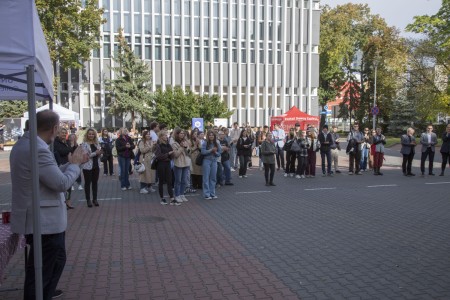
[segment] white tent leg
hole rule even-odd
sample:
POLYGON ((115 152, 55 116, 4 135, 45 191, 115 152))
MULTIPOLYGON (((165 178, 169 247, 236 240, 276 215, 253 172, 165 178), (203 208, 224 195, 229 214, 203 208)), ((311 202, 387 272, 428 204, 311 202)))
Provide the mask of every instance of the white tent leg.
POLYGON ((33 221, 33 242, 34 258, 35 276, 36 300, 43 300, 42 266, 42 252, 41 229, 39 193, 39 176, 37 148, 37 129, 36 114, 35 85, 35 70, 34 65, 29 65, 27 68, 28 102, 30 139, 31 168, 32 174, 32 187, 33 221))

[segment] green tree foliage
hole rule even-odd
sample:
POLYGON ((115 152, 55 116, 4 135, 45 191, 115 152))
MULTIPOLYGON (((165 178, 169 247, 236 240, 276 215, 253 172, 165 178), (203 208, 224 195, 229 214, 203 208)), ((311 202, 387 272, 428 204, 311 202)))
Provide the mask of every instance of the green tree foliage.
POLYGON ((78 69, 82 67, 82 61, 88 61, 90 58, 90 53, 92 49, 99 49, 100 31, 100 26, 107 21, 102 16, 104 10, 98 7, 98 1, 94 0, 87 0, 83 1, 77 0, 35 0, 37 9, 49 49, 51 58, 53 62, 59 62, 64 69, 73 68, 78 69))
POLYGON ((411 42, 410 60, 412 75, 411 85, 415 92, 418 99, 416 102, 419 106, 419 112, 424 119, 430 120, 433 114, 440 112, 450 114, 450 87, 448 79, 450 75, 450 0, 443 0, 442 5, 438 12, 434 15, 430 16, 426 15, 420 16, 416 16, 413 23, 407 26, 407 30, 417 33, 421 33, 425 35, 425 39, 411 42))
POLYGON ((348 103, 352 97, 344 97, 344 110, 340 113, 351 112, 360 121, 366 120, 368 123, 371 116, 370 109, 373 104, 374 86, 374 61, 378 60, 377 93, 377 103, 380 108, 382 118, 388 119, 392 101, 396 97, 396 92, 399 87, 399 77, 405 71, 406 63, 406 50, 403 39, 399 35, 399 31, 393 27, 389 27, 379 15, 372 15, 367 4, 353 4, 349 3, 331 8, 327 6, 323 8, 321 17, 320 58, 320 86, 319 95, 321 104, 332 101, 340 91, 344 83, 349 80, 355 84, 356 79, 354 75, 359 74, 360 87, 358 105, 348 103))
POLYGON ((106 80, 105 85, 105 89, 114 97, 108 112, 117 116, 126 113, 131 114, 132 128, 136 129, 136 118, 138 113, 143 118, 152 118, 154 110, 152 98, 152 94, 150 90, 152 77, 150 68, 147 64, 137 57, 136 57, 124 38, 122 29, 120 28, 118 38, 119 45, 118 50, 113 59, 115 66, 110 68, 114 71, 116 79, 106 80))
POLYGON ((389 122, 388 131, 389 135, 393 135, 397 136, 406 132, 407 128, 414 127, 414 124, 418 121, 416 108, 411 104, 412 102, 410 98, 412 96, 409 91, 406 85, 398 91, 397 96, 393 101, 392 108, 391 117, 391 121, 389 122))
POLYGON ((28 110, 28 102, 26 101, 0 101, 0 120, 4 119, 5 118, 18 118, 22 117, 24 113, 28 110))
POLYGON ((188 128, 190 127, 192 118, 196 118, 200 117, 204 119, 205 123, 209 122, 213 122, 214 118, 228 118, 234 113, 228 110, 227 106, 218 95, 214 95, 210 96, 206 94, 202 96, 194 94, 191 90, 188 89, 184 91, 179 87, 173 88, 169 87, 165 90, 158 89, 154 95, 155 111, 155 115, 158 122, 166 124, 171 128, 177 127, 188 128))

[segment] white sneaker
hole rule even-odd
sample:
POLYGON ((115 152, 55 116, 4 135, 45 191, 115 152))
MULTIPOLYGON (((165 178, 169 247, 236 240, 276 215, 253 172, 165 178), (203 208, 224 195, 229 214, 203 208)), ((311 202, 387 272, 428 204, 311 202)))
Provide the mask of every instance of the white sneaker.
POLYGON ((290 175, 291 178, 295 176, 294 175, 296 174, 292 173, 290 175))
POLYGON ((231 170, 231 172, 237 171, 233 168, 229 169, 231 170))
POLYGON ((295 178, 299 179, 302 178, 300 175, 296 175, 295 178))
POLYGON ((243 175, 244 179, 245 178, 249 177, 247 175, 243 175))
POLYGON ((144 188, 143 188, 141 189, 140 190, 140 194, 147 194, 150 192, 144 188))
POLYGON ((83 190, 83 186, 81 185, 79 185, 78 188, 78 190, 83 190))
POLYGON ((181 197, 182 196, 177 196, 176 195, 175 200, 177 203, 182 203, 183 201, 181 197))
POLYGON ((126 189, 131 190, 133 188, 130 186, 126 189))
POLYGON ((73 192, 75 190, 74 186, 72 186, 71 189, 73 192))
POLYGON ((304 178, 302 179, 306 178, 305 175, 301 175, 301 178, 304 178))
POLYGON ((239 178, 243 178, 244 177, 240 175, 239 178))
POLYGON ((124 187, 120 189, 123 191, 126 191, 128 189, 124 187))
POLYGON ((152 187, 149 187, 151 188, 147 189, 149 193, 150 192, 152 193, 155 192, 157 191, 152 187))
POLYGON ((182 201, 187 202, 189 201, 186 197, 185 195, 180 195, 180 199, 181 197, 182 201))
POLYGON ((284 177, 288 177, 288 173, 286 173, 285 172, 284 177))

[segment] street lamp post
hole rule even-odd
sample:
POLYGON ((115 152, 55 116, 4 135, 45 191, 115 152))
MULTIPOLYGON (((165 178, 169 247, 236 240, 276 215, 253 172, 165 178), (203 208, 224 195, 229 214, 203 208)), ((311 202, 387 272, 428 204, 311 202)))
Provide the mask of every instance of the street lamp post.
MULTIPOLYGON (((375 71, 374 78, 374 93, 373 108, 377 107, 376 106, 377 90, 377 75, 378 59, 375 59, 374 62, 375 71)), ((372 128, 375 129, 376 129, 376 114, 373 114, 373 124, 372 128)))

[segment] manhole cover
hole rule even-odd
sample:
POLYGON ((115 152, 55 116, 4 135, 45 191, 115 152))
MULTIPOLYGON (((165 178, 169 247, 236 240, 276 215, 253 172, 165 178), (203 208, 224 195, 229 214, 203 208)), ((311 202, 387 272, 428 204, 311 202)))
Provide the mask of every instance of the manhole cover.
POLYGON ((137 216, 130 219, 129 222, 134 223, 156 223, 161 222, 165 220, 165 218, 153 216, 137 216))

